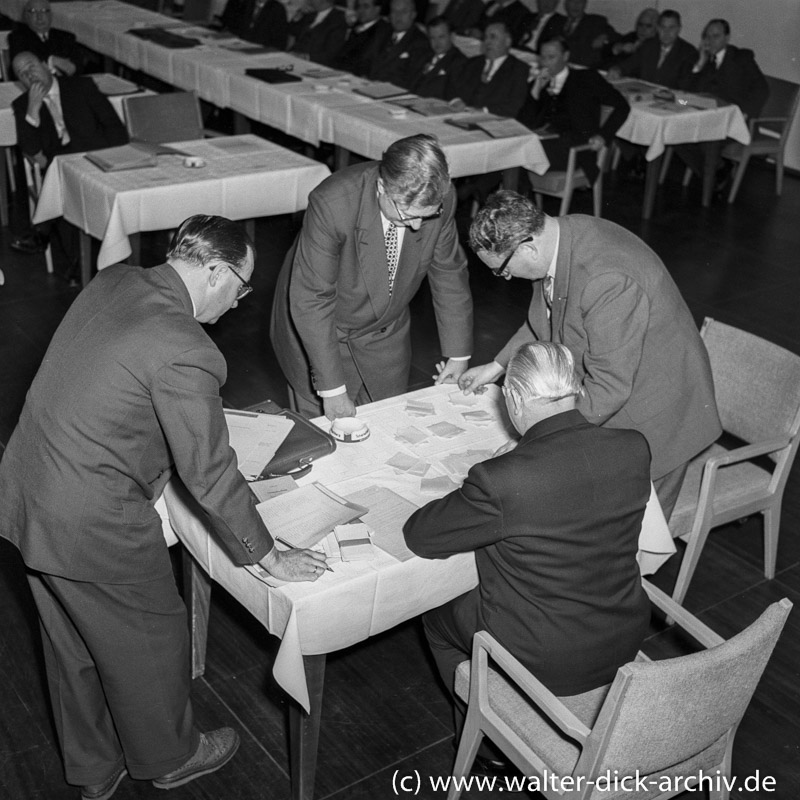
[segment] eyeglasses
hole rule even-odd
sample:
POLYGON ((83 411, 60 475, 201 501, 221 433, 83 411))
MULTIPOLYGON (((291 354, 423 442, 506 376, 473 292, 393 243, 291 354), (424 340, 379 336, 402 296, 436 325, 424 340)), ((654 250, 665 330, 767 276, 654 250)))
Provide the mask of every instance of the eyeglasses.
POLYGON ((393 205, 401 222, 407 222, 415 220, 423 221, 437 219, 443 214, 443 203, 440 203, 437 209, 433 213, 426 215, 420 215, 408 216, 403 213, 395 200, 387 194, 393 205))
MULTIPOLYGON (((233 267, 229 264, 224 264, 236 277, 240 281, 241 285, 238 290, 236 298, 237 302, 241 300, 252 292, 253 292, 254 288, 249 282, 245 281, 233 267)), ((212 271, 216 268, 215 267, 208 268, 212 271)))
POLYGON ((491 269, 492 272, 495 277, 503 278, 508 277, 509 273, 508 270, 508 266, 511 260, 521 245, 533 241, 532 237, 528 237, 517 244, 510 252, 499 267, 491 269))
POLYGON ((45 9, 29 8, 24 12, 32 16, 45 16, 51 14, 51 9, 45 9))

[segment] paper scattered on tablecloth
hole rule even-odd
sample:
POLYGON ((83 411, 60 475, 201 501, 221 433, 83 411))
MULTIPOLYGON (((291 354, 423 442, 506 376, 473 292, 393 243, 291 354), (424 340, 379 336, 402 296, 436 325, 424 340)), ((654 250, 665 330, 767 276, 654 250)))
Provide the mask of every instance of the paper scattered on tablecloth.
POLYGON ((440 496, 448 493, 460 487, 446 476, 433 476, 435 477, 423 478, 420 483, 421 492, 433 494, 440 496))
POLYGON ((428 430, 437 436, 441 438, 451 439, 465 432, 463 428, 446 421, 442 421, 428 426, 428 430))
POLYGON ((396 431, 394 438, 401 442, 411 444, 418 444, 424 441, 428 438, 428 434, 413 426, 407 426, 396 431))
POLYGON ((428 470, 430 466, 426 461, 398 451, 392 458, 388 459, 386 463, 398 472, 406 472, 415 476, 422 477, 428 470))
POLYGON ((406 404, 406 413, 410 416, 417 417, 430 416, 435 414, 435 408, 433 403, 425 401, 412 400, 408 400, 406 404))
POLYGON ((448 396, 449 401, 452 405, 470 407, 478 405, 481 401, 480 395, 474 394, 465 395, 461 390, 450 393, 448 396))
POLYGON ((479 425, 487 425, 492 422, 494 418, 490 413, 483 409, 471 410, 473 411, 462 412, 462 416, 464 420, 479 425))

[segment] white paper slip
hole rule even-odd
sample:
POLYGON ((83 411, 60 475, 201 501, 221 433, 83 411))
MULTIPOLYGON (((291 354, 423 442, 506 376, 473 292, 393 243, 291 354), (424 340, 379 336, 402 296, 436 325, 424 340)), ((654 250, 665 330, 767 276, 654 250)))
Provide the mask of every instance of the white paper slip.
POLYGON ((442 421, 428 426, 428 429, 438 437, 450 439, 464 433, 464 429, 447 421, 442 421))
POLYGON ((482 402, 482 398, 478 395, 473 393, 474 394, 465 395, 461 390, 450 393, 447 397, 452 405, 459 406, 472 407, 477 405, 482 402))
POLYGON ((231 446, 236 453, 239 471, 249 480, 258 476, 273 457, 280 446, 286 438, 294 425, 293 421, 277 414, 265 414, 225 409, 225 415, 231 446))
POLYGON ((387 488, 378 486, 372 486, 348 496, 349 501, 365 506, 371 509, 361 518, 373 532, 373 543, 382 550, 400 561, 405 561, 415 556, 406 546, 402 531, 404 523, 417 508, 413 503, 387 488))
POLYGON ((420 484, 420 488, 422 492, 439 496, 444 496, 455 489, 459 488, 459 484, 455 483, 446 476, 436 476, 428 478, 422 478, 420 484))
POLYGON ((398 441, 411 444, 418 444, 424 441, 428 438, 428 434, 413 426, 408 426, 397 430, 395 437, 398 441))
POLYGON ((287 492, 296 490, 298 487, 293 477, 287 475, 260 481, 255 481, 249 484, 251 491, 253 491, 259 502, 267 501, 273 497, 287 492))

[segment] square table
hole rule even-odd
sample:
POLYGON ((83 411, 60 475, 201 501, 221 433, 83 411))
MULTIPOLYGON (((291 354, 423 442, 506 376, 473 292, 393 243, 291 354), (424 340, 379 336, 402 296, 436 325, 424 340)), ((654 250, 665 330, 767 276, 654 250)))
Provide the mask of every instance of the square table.
POLYGON ((186 218, 195 214, 219 215, 238 220, 296 212, 305 208, 309 194, 330 172, 327 166, 251 134, 174 143, 169 146, 203 160, 206 166, 198 168, 185 167, 183 155, 160 155, 157 166, 106 173, 80 154, 57 156, 47 171, 34 217, 34 223, 62 216, 81 231, 82 280, 85 286, 90 277, 89 235, 102 242, 96 268, 101 269, 126 259, 132 252, 128 236, 133 234, 176 227, 186 218))
MULTIPOLYGON (((381 551, 374 561, 337 563, 316 582, 290 583, 273 589, 245 568, 234 564, 209 530, 203 514, 177 481, 169 484, 157 506, 162 512, 165 504, 172 528, 193 558, 185 560, 186 599, 191 614, 193 677, 203 674, 210 585, 215 580, 239 601, 271 633, 282 638, 272 675, 296 702, 290 704, 290 742, 293 797, 306 800, 312 796, 320 720, 326 654, 364 640, 453 599, 478 584, 474 555, 466 552, 438 561, 412 556, 403 562, 381 551)), ((368 423, 371 433, 366 442, 339 445, 337 451, 314 464, 311 473, 298 483, 317 481, 345 498, 374 486, 388 488, 417 507, 445 492, 426 492, 420 476, 397 471, 385 462, 399 452, 429 464, 425 477, 443 475, 460 485, 469 464, 485 459, 512 436, 501 393, 495 384, 470 407, 456 403, 464 395, 453 385, 441 385, 359 407, 357 415, 368 423), (411 426, 425 434, 424 440, 412 446, 396 439, 397 432, 411 426), (453 439, 436 436, 428 427, 446 421, 462 429, 453 439), (409 414, 408 400, 432 404, 433 414, 421 418, 409 414), (492 415, 489 424, 478 424, 462 416, 477 409, 486 409, 492 415), (454 467, 448 456, 465 453, 461 467, 454 467)), ((643 572, 652 572, 676 550, 663 516, 653 493, 640 538, 640 566, 643 572)), ((400 526, 410 513, 404 508, 395 523, 400 526)), ((329 422, 322 417, 316 423, 327 430, 329 422)))

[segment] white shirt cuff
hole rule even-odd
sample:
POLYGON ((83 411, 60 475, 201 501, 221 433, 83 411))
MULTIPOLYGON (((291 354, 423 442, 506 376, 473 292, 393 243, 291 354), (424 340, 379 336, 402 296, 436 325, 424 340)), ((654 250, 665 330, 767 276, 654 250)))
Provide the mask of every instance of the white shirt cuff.
POLYGON ((38 128, 40 124, 40 121, 36 121, 28 114, 27 113, 25 119, 28 124, 35 128, 38 128))
POLYGON ((462 357, 448 357, 448 360, 455 361, 469 361, 471 357, 472 356, 464 356, 462 357))
POLYGON ((325 398, 334 397, 346 393, 346 385, 341 385, 341 386, 328 390, 316 390, 319 397, 325 398))

